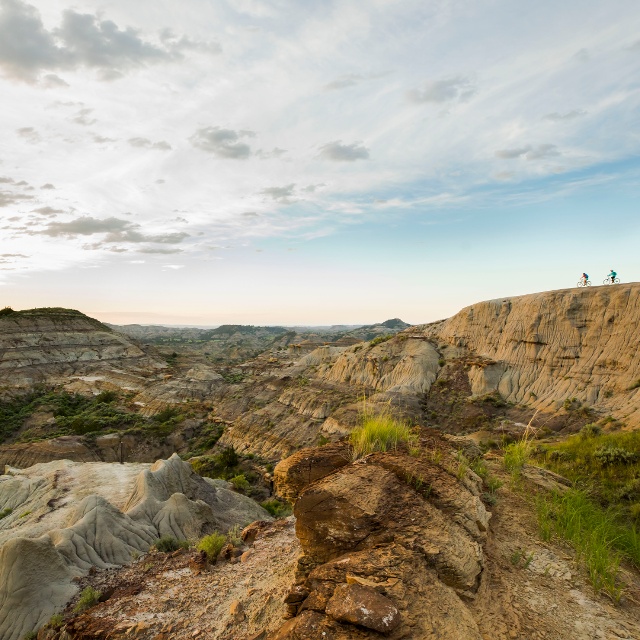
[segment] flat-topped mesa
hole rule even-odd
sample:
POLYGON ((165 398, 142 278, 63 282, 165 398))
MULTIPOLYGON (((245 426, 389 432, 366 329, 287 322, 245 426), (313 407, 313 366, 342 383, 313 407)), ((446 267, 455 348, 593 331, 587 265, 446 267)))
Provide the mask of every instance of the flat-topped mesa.
POLYGON ((497 391, 507 401, 526 404, 544 411, 557 411, 567 401, 581 403, 622 420, 630 427, 640 427, 640 353, 638 349, 640 314, 640 283, 585 289, 568 289, 480 302, 464 309, 450 319, 413 328, 407 334, 427 338, 436 343, 446 362, 458 358, 465 359, 472 394, 481 395, 497 391))
POLYGON ((43 308, 20 311, 4 310, 0 314, 0 381, 15 386, 25 386, 39 382, 57 381, 61 376, 80 375, 115 365, 149 371, 166 366, 159 359, 151 357, 130 339, 115 332, 102 323, 75 310, 58 308, 43 308))

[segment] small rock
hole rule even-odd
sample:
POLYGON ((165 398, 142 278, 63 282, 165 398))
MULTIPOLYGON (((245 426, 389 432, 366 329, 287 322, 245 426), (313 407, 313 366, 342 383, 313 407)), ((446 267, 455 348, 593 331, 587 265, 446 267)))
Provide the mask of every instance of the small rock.
POLYGON ((240 559, 241 563, 247 563, 249 559, 253 553, 250 549, 246 551, 240 556, 240 559))
POLYGON ((233 616, 236 622, 241 622, 245 619, 245 615, 243 609, 242 603, 238 600, 234 600, 230 606, 230 615, 233 616))
POLYGON ((390 599, 380 594, 373 588, 357 584, 341 584, 336 587, 334 594, 327 603, 326 614, 341 622, 346 622, 363 626, 385 634, 395 629, 400 623, 400 614, 398 610, 390 599))

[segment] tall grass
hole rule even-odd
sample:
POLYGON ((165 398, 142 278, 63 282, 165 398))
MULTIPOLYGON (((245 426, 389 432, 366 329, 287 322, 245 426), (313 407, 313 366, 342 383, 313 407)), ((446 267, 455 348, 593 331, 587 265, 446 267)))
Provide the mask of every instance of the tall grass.
POLYGON ((414 445, 418 439, 407 424, 394 418, 386 413, 374 415, 367 412, 363 417, 361 425, 352 431, 350 438, 353 459, 357 459, 376 451, 384 452, 397 449, 398 445, 403 442, 414 445))
POLYGON ((592 586, 598 591, 605 591, 616 603, 620 599, 623 587, 617 577, 621 560, 627 558, 640 567, 640 549, 637 531, 632 530, 635 539, 625 527, 620 525, 613 510, 600 508, 583 490, 570 489, 562 493, 555 493, 538 496, 536 505, 539 525, 542 538, 548 541, 554 534, 570 543, 575 549, 579 559, 585 564, 592 586))

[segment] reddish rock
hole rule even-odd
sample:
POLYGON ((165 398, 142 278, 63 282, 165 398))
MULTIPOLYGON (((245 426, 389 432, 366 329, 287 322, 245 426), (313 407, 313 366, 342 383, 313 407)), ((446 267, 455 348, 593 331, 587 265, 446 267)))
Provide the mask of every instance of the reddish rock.
POLYGON ((391 600, 370 587, 354 584, 342 584, 337 586, 333 596, 327 604, 326 613, 339 622, 346 622, 363 626, 381 633, 387 633, 394 630, 400 623, 400 613, 391 600))

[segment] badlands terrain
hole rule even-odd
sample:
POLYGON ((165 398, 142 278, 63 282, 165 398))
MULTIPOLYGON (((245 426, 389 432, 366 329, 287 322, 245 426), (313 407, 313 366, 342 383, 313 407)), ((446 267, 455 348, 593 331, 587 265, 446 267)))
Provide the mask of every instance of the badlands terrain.
POLYGON ((0 312, 0 508, 0 640, 97 638, 342 639, 352 638, 569 639, 640 638, 640 583, 637 529, 640 518, 640 361, 638 335, 640 283, 580 290, 563 290, 476 303, 447 320, 412 327, 397 319, 366 327, 294 328, 225 326, 214 330, 105 325, 77 311, 55 308, 0 312), (588 549, 562 529, 563 507, 579 491, 623 533, 602 540, 599 567, 588 549), (357 452, 353 435, 377 415, 403 426, 407 435, 385 451, 357 452), (214 553, 201 541, 212 534, 223 540, 214 553))

